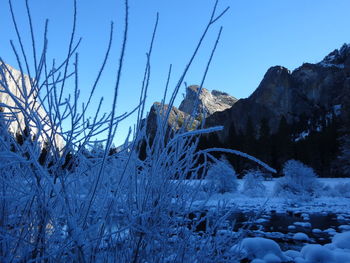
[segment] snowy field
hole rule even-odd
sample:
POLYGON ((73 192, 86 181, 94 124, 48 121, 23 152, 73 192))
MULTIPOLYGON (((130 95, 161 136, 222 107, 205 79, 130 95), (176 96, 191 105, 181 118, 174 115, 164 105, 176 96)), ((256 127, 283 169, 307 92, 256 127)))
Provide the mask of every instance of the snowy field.
POLYGON ((241 210, 252 211, 250 210, 258 211, 263 208, 266 211, 274 210, 277 212, 281 213, 292 210, 293 211, 298 211, 314 213, 328 212, 337 213, 350 213, 350 196, 345 197, 340 194, 334 193, 337 186, 350 183, 350 178, 319 178, 317 180, 330 190, 323 195, 308 200, 294 199, 295 198, 290 199, 285 197, 276 197, 273 192, 277 179, 262 182, 266 188, 264 192, 257 193, 258 197, 253 197, 246 194, 243 189, 244 179, 238 179, 238 190, 234 193, 214 194, 206 201, 208 207, 216 207, 221 201, 231 206, 235 206, 241 210))

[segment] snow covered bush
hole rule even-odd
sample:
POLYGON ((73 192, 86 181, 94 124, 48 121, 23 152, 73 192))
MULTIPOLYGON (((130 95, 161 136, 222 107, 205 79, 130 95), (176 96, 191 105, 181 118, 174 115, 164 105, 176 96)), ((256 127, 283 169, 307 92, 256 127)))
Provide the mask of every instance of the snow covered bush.
POLYGON ((263 183, 264 173, 259 170, 250 170, 244 175, 244 180, 242 192, 247 195, 250 196, 255 197, 264 196, 266 191, 266 187, 263 183))
POLYGON ((234 192, 237 190, 238 186, 237 178, 236 173, 232 166, 230 165, 226 159, 222 158, 218 160, 210 166, 208 170, 206 180, 207 178, 207 186, 209 190, 209 192, 215 192, 219 193, 234 192))
POLYGON ((289 160, 284 164, 283 171, 284 177, 281 178, 276 182, 274 190, 274 194, 278 196, 291 197, 297 197, 302 199, 306 198, 307 199, 314 196, 318 195, 318 194, 322 187, 321 183, 317 181, 317 176, 313 170, 313 169, 296 160, 289 160))

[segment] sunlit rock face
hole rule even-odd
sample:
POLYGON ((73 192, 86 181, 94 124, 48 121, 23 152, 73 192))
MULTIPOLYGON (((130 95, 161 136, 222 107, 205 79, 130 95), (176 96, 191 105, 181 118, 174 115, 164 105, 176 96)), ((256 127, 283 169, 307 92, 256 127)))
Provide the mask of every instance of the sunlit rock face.
POLYGON ((53 140, 51 139, 53 126, 50 122, 48 115, 44 108, 41 105, 37 95, 38 91, 31 88, 34 81, 30 79, 27 75, 23 74, 19 71, 8 65, 0 62, 0 99, 2 115, 7 123, 9 130, 12 134, 22 134, 26 127, 26 126, 30 126, 31 136, 38 136, 40 142, 54 141, 56 145, 54 146, 60 149, 64 146, 64 141, 62 137, 56 134, 53 140), (37 128, 41 126, 41 130, 37 128))
MULTIPOLYGON (((146 123, 146 133, 152 137, 156 134, 157 129, 164 120, 166 116, 169 106, 167 105, 163 105, 159 102, 155 102, 152 106, 147 118, 146 123)), ((180 110, 173 106, 170 110, 168 118, 165 123, 166 127, 165 133, 170 136, 169 132, 178 130, 190 119, 190 115, 180 110)), ((199 124, 199 120, 192 120, 192 122, 187 124, 185 130, 191 130, 196 128, 199 124)))
POLYGON ((212 115, 214 113, 219 111, 223 111, 230 108, 238 100, 226 93, 215 90, 211 92, 204 88, 202 88, 200 94, 198 95, 200 87, 196 85, 193 85, 186 88, 186 95, 184 99, 179 106, 179 110, 180 110, 188 114, 192 114, 195 107, 197 103, 197 115, 205 113, 206 116, 212 115), (197 95, 199 96, 197 100, 197 95))
POLYGON ((281 66, 274 66, 269 69, 258 87, 251 96, 245 99, 241 99, 230 108, 224 111, 215 113, 208 117, 206 121, 206 126, 224 125, 225 129, 219 134, 219 138, 223 141, 227 140, 229 135, 228 131, 233 124, 236 130, 244 132, 249 118, 257 129, 262 119, 267 119, 272 133, 277 129, 281 117, 284 116, 288 122, 298 121, 302 114, 308 116, 317 112, 323 112, 328 111, 337 105, 341 105, 344 95, 350 93, 350 45, 345 44, 338 50, 333 51, 320 62, 315 64, 306 63, 292 72, 281 66))
MULTIPOLYGON (((238 100, 226 93, 214 90, 211 92, 203 88, 197 99, 199 88, 196 84, 191 86, 187 87, 185 97, 178 108, 174 106, 170 109, 168 118, 166 124, 167 137, 170 131, 176 131, 183 127, 184 124, 188 125, 183 129, 187 131, 195 129, 201 124, 202 115, 209 116, 219 111, 223 111, 230 108, 238 100), (197 103, 195 118, 188 122, 193 112, 197 103)), ((160 102, 155 102, 151 108, 147 118, 144 122, 146 125, 146 133, 152 137, 155 135, 158 125, 158 121, 164 118, 169 107, 167 104, 162 106, 160 102), (157 116, 160 116, 159 120, 157 120, 157 116)))
POLYGON ((277 114, 283 114, 292 110, 293 105, 291 104, 292 100, 293 92, 293 83, 291 74, 289 70, 283 67, 279 66, 275 66, 270 68, 265 75, 262 81, 259 86, 256 90, 248 99, 253 102, 271 109, 277 114))

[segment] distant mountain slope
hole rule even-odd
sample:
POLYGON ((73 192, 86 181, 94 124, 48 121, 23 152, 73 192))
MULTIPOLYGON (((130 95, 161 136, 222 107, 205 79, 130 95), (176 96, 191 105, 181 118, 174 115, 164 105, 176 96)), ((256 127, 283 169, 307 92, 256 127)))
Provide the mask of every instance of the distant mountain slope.
MULTIPOLYGON (((350 93, 350 45, 344 44, 341 48, 333 51, 317 64, 305 63, 292 72, 281 66, 271 67, 266 73, 258 88, 248 98, 239 100, 229 109, 209 115, 206 121, 206 126, 224 125, 224 129, 222 132, 203 138, 201 147, 212 146, 221 146, 240 149, 258 157, 279 169, 285 160, 294 158, 299 159, 311 165, 323 175, 336 175, 336 161, 339 148, 339 131, 342 125, 341 108, 345 95, 350 93)), ((237 160, 232 160, 242 170, 250 167, 248 165, 240 165, 237 160)))

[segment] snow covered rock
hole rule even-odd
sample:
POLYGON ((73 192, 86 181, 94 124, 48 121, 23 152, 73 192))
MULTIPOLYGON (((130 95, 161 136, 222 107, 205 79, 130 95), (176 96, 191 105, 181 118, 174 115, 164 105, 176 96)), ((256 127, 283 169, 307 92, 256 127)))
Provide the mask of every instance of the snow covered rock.
POLYGON ((299 257, 298 252, 285 252, 285 255, 291 257, 295 262, 300 263, 350 263, 350 232, 346 232, 337 234, 333 237, 332 242, 323 246, 318 244, 306 244, 301 250, 299 257))
POLYGON ((293 239, 299 241, 308 241, 310 238, 305 233, 297 232, 299 233, 295 233, 293 236, 293 239))
POLYGON ((284 252, 284 255, 292 259, 294 259, 298 257, 301 257, 301 253, 298 251, 292 250, 288 250, 284 252))
POLYGON ((350 229, 350 225, 340 225, 338 228, 342 231, 349 231, 350 229))
POLYGON ((335 250, 334 253, 335 258, 335 262, 340 263, 350 263, 350 252, 346 252, 343 250, 335 250))
POLYGON ((294 225, 306 228, 310 228, 311 227, 311 223, 307 222, 294 222, 294 225))
POLYGON ((306 262, 311 263, 334 263, 335 261, 335 257, 332 251, 320 245, 310 244, 312 245, 307 245, 302 248, 301 253, 301 254, 306 261, 306 262))
POLYGON ((259 259, 261 261, 252 261, 255 262, 266 262, 270 263, 275 262, 284 262, 282 261, 287 259, 286 258, 283 254, 281 250, 279 245, 274 241, 269 239, 258 237, 254 237, 256 238, 247 238, 243 239, 241 246, 242 246, 243 251, 248 259, 255 260, 259 259))
POLYGON ((261 259, 255 259, 250 262, 252 263, 266 263, 266 261, 261 259))
POLYGON ((350 231, 346 232, 345 232, 337 234, 333 237, 332 242, 337 248, 346 249, 350 250, 350 231))

